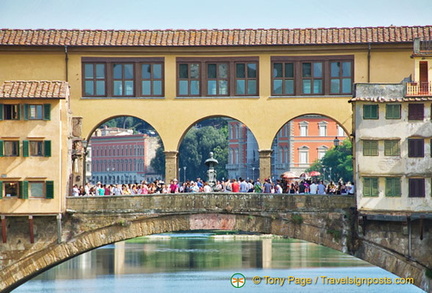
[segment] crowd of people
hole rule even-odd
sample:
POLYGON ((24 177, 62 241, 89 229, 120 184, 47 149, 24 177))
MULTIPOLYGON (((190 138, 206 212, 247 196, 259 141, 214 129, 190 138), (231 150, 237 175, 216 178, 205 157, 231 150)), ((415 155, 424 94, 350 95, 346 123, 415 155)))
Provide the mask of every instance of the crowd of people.
POLYGON ((296 181, 283 178, 274 181, 267 179, 262 182, 258 179, 254 180, 236 179, 230 179, 222 181, 217 181, 212 187, 209 183, 198 178, 194 181, 188 181, 181 183, 176 179, 171 180, 169 184, 161 180, 156 180, 152 182, 144 182, 133 184, 104 184, 100 182, 93 185, 88 183, 84 186, 74 185, 72 189, 72 196, 87 196, 128 195, 165 194, 172 193, 195 193, 202 192, 206 193, 213 192, 241 192, 268 193, 309 194, 320 194, 351 195, 355 194, 355 187, 354 182, 344 183, 342 180, 336 183, 332 181, 326 183, 320 180, 306 180, 296 181))

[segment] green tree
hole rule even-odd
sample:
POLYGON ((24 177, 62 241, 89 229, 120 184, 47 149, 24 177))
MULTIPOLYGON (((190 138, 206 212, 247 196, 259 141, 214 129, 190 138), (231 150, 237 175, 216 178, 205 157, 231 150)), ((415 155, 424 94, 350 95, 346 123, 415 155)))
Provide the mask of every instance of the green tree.
POLYGON ((150 164, 156 173, 157 174, 161 174, 163 178, 165 174, 165 158, 164 149, 159 136, 158 140, 159 146, 156 150, 156 152, 155 157, 151 160, 150 164))
POLYGON ((321 179, 329 180, 330 174, 333 181, 337 181, 341 179, 346 182, 353 180, 353 164, 352 145, 351 140, 347 139, 342 142, 342 144, 327 151, 322 159, 315 162, 307 169, 305 170, 306 172, 317 171, 321 172, 321 179), (324 167, 326 171, 324 173, 324 167))

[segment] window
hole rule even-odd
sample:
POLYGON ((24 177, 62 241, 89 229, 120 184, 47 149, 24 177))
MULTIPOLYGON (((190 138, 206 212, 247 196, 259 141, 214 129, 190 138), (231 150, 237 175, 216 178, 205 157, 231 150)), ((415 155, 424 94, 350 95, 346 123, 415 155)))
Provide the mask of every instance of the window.
POLYGON ((329 149, 325 146, 322 146, 317 149, 318 153, 318 159, 321 160, 325 155, 328 150, 329 149))
POLYGON ((341 126, 337 125, 337 131, 338 135, 336 136, 343 137, 345 136, 345 132, 343 128, 341 126))
POLYGON ((24 107, 24 118, 27 120, 50 120, 50 115, 51 105, 49 104, 25 104, 24 107))
POLYGON ((158 63, 155 64, 151 63, 142 63, 141 66, 141 79, 142 77, 141 85, 141 96, 162 96, 162 87, 163 83, 162 74, 162 64, 158 63))
POLYGON ((408 104, 408 119, 411 120, 423 120, 424 118, 424 104, 408 104))
POLYGON ((378 141, 374 140, 364 140, 363 143, 363 155, 366 156, 378 156, 378 141))
POLYGON ((409 178, 409 190, 408 197, 425 197, 425 179, 423 178, 409 178))
POLYGON ((408 139, 408 157, 424 157, 424 139, 416 139, 410 138, 412 139, 408 139))
POLYGON ((330 91, 331 94, 350 94, 352 91, 352 62, 344 61, 346 62, 330 62, 330 73, 331 81, 330 79, 331 84, 330 91))
POLYGON ((236 95, 250 95, 252 96, 257 95, 257 63, 236 63, 236 95))
POLYGON ((375 197, 379 196, 379 192, 378 187, 379 182, 377 177, 364 177, 363 180, 363 196, 366 197, 375 197))
POLYGON ((5 104, 0 104, 0 120, 18 120, 20 119, 19 110, 19 105, 5 104))
POLYGON ((302 164, 308 164, 309 162, 309 148, 305 146, 304 146, 299 149, 299 163, 302 164))
POLYGON ((319 129, 319 136, 327 136, 327 122, 323 121, 325 122, 322 122, 318 123, 319 129))
POLYGON ((399 156, 400 154, 399 140, 384 140, 384 155, 387 156, 399 156))
POLYGON ((178 65, 177 76, 178 88, 176 93, 180 96, 254 96, 258 95, 258 58, 212 58, 211 60, 199 58, 177 58, 178 65))
POLYGON ((401 117, 401 105, 399 104, 386 104, 386 114, 385 118, 388 119, 400 119, 401 117))
POLYGON ((378 109, 379 111, 379 106, 375 104, 371 105, 363 105, 363 119, 377 119, 379 118, 379 114, 378 109))
POLYGON ((97 58, 88 57, 82 58, 83 64, 83 96, 88 97, 153 97, 163 96, 164 79, 163 64, 163 58, 97 58))
POLYGON ((293 95, 295 91, 294 90, 294 63, 290 62, 291 63, 281 63, 277 62, 273 64, 273 91, 272 91, 274 95, 293 95))
POLYGON ((113 82, 113 96, 134 96, 134 64, 130 64, 114 63, 113 66, 113 72, 112 76, 113 82))
POLYGON ((0 141, 0 156, 13 157, 19 156, 19 141, 0 141))
POLYGON ((106 96, 106 65, 103 63, 91 63, 89 64, 84 64, 84 96, 106 96))
POLYGON ((30 141, 26 140, 24 141, 23 142, 23 156, 26 157, 33 156, 50 157, 51 155, 51 141, 30 141))
POLYGON ((385 182, 385 196, 392 197, 400 197, 401 195, 401 182, 400 177, 387 177, 385 182))
POLYGON ((21 198, 26 199, 30 197, 39 198, 45 198, 50 199, 54 198, 54 182, 52 181, 35 182, 23 181, 9 181, 1 182, 0 180, 0 197, 17 197, 21 198))
POLYGON ((353 56, 335 56, 285 57, 280 56, 276 57, 272 57, 272 95, 281 95, 285 96, 294 95, 349 95, 352 93, 353 73, 353 56))
POLYGON ((0 180, 0 196, 3 197, 18 197, 19 193, 19 182, 17 181, 1 182, 0 180))
POLYGON ((308 136, 308 122, 304 121, 302 122, 300 122, 300 136, 308 136))

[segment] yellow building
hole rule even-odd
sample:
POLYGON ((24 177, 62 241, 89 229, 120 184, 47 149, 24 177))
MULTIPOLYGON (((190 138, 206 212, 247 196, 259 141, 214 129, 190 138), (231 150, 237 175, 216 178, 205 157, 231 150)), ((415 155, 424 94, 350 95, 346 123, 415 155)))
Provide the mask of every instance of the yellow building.
MULTIPOLYGON (((166 158, 166 180, 178 177, 178 150, 182 139, 187 131, 200 120, 220 116, 236 119, 246 125, 257 139, 259 151, 259 178, 271 177, 271 148, 274 137, 286 123, 299 116, 310 114, 326 116, 336 121, 348 134, 352 133, 352 110, 349 101, 353 96, 352 84, 357 83, 378 83, 387 82, 398 83, 413 74, 412 59, 412 42, 414 38, 432 39, 432 26, 396 27, 385 27, 313 29, 180 30, 133 30, 129 31, 97 30, 0 30, 0 84, 7 80, 64 80, 70 84, 70 106, 74 116, 82 117, 82 138, 87 141, 94 130, 104 122, 118 116, 128 115, 140 118, 149 123, 158 133, 164 146, 166 158)), ((1 128, 1 136, 9 136, 10 128, 1 128)), ((78 183, 78 175, 73 178, 78 183)))
POLYGON ((68 138, 70 137, 69 88, 67 82, 57 81, 5 81, 0 89, 0 212, 2 216, 9 215, 32 214, 30 215, 47 214, 56 215, 65 210, 65 194, 71 171, 71 156, 68 144, 68 138))

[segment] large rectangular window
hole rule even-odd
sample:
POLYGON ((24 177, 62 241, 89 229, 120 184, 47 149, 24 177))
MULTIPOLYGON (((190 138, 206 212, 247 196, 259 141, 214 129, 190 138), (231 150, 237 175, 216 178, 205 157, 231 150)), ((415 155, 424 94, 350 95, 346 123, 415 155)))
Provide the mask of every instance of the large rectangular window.
POLYGON ((378 156, 378 141, 374 140, 363 140, 363 155, 366 156, 378 156))
POLYGON ((24 199, 28 199, 29 197, 38 198, 54 199, 54 181, 0 181, 0 198, 5 197, 16 197, 24 199))
POLYGON ((384 140, 384 155, 387 156, 399 156, 400 154, 399 140, 384 140))
POLYGON ((370 105, 363 105, 363 119, 367 120, 370 119, 374 119, 372 120, 379 119, 379 106, 376 104, 372 104, 370 105))
POLYGON ((27 120, 50 120, 51 105, 49 104, 25 104, 24 106, 23 104, 24 110, 24 119, 27 120))
POLYGON ((20 113, 19 108, 20 110, 20 105, 14 104, 0 104, 0 120, 19 120, 20 118, 20 113))
POLYGON ((32 156, 50 157, 51 155, 51 141, 47 140, 43 141, 35 140, 27 141, 29 140, 24 140, 23 143, 23 156, 26 157, 32 156))
POLYGON ((409 178, 409 190, 408 197, 425 197, 425 179, 423 178, 409 178))
POLYGON ((20 144, 18 140, 6 140, 4 141, 0 141, 0 156, 11 157, 15 157, 19 156, 20 152, 19 151, 19 146, 20 144))
POLYGON ((400 119, 401 117, 401 104, 386 104, 386 111, 385 118, 388 119, 400 119))
POLYGON ((409 140, 408 138, 408 157, 424 157, 424 139, 420 138, 418 139, 414 138, 410 138, 409 140))
POLYGON ((401 181, 400 177, 387 177, 385 182, 385 196, 392 197, 400 197, 401 195, 401 181))
POLYGON ((424 104, 408 104, 408 119, 411 120, 423 120, 424 118, 424 104))
POLYGON ((164 87, 163 58, 100 58, 86 57, 82 58, 83 66, 83 96, 88 97, 149 97, 153 96, 158 97, 164 95, 164 87))
POLYGON ((309 95, 352 95, 353 76, 354 72, 353 67, 354 56, 347 56, 337 56, 283 57, 282 56, 272 57, 272 95, 292 96, 309 95))
POLYGON ((243 96, 258 96, 258 58, 242 58, 177 58, 177 92, 178 96, 243 96))
POLYGON ((366 197, 375 197, 379 196, 379 181, 377 177, 364 177, 363 180, 363 196, 366 197))

